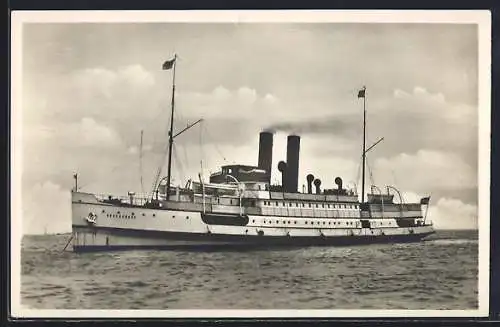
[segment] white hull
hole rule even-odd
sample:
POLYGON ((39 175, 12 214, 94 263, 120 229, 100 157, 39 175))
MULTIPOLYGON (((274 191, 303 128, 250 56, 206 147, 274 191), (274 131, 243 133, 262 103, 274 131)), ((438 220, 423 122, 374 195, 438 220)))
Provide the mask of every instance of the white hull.
POLYGON ((217 246, 221 247, 239 244, 246 246, 265 245, 297 245, 346 244, 417 241, 434 232, 432 226, 399 227, 394 219, 385 218, 371 219, 371 228, 361 228, 360 217, 336 219, 328 218, 292 217, 257 215, 248 215, 248 223, 244 226, 212 225, 204 223, 201 212, 118 206, 98 202, 92 194, 73 193, 73 244, 75 251, 109 250, 131 248, 169 248, 199 246, 217 246), (89 212, 95 215, 95 222, 88 222, 89 212))

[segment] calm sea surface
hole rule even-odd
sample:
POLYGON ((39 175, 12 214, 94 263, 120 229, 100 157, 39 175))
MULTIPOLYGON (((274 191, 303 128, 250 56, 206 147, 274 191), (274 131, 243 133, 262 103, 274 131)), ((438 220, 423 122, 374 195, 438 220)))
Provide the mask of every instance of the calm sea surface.
POLYGON ((439 231, 422 243, 342 247, 317 247, 283 250, 259 250, 243 252, 191 252, 143 251, 85 254, 61 252, 70 235, 25 236, 22 245, 21 301, 23 306, 40 309, 375 309, 477 309, 478 259, 477 231, 439 231))

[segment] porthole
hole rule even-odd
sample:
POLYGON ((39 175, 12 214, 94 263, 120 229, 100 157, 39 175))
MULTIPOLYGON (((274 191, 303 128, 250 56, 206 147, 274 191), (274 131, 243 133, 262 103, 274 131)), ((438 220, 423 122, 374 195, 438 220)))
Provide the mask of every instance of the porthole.
POLYGON ((316 204, 316 208, 318 208, 318 204, 316 204))
POLYGON ((322 208, 324 208, 324 204, 322 204, 322 208))
POLYGON ((175 215, 173 215, 172 218, 175 218, 175 215))
POLYGON ((309 208, 311 208, 311 204, 309 202, 309 208))
POLYGON ((142 216, 145 216, 145 213, 142 213, 142 216))
POLYGON ((155 217, 156 216, 153 212, 153 217, 155 217))
POLYGON ((252 222, 255 223, 255 219, 253 219, 252 222))
POLYGON ((278 219, 277 221, 276 219, 276 223, 279 223, 278 219))
POLYGON ((324 226, 326 223, 324 220, 323 222, 324 226))
POLYGON ((297 224, 297 221, 294 221, 294 224, 297 224))
POLYGON ((331 222, 328 222, 329 225, 331 225, 331 222))
POLYGON ((186 219, 189 219, 189 216, 186 216, 186 219))
POLYGON ((102 210, 102 213, 105 213, 105 210, 102 210))
POLYGON ((305 220, 305 224, 308 224, 307 220, 306 222, 305 220))

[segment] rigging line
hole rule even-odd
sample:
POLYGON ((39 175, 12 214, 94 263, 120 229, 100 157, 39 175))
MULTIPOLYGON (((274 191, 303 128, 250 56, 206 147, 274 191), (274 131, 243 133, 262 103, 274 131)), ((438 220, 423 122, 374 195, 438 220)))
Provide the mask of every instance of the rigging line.
POLYGON ((157 172, 153 181, 153 183, 151 189, 151 197, 153 197, 156 189, 159 178, 161 174, 161 171, 164 165, 167 158, 168 145, 165 145, 164 153, 160 156, 160 160, 161 160, 160 164, 158 166, 157 172))
POLYGON ((372 186, 373 184, 373 176, 372 171, 370 165, 370 163, 368 159, 368 157, 367 155, 365 159, 366 163, 366 168, 368 172, 369 183, 370 182, 372 186))
POLYGON ((370 165, 369 164, 368 158, 366 158, 366 164, 369 172, 371 185, 375 185, 374 179, 373 176, 373 172, 370 165))
POLYGON ((140 147, 139 157, 140 161, 139 163, 140 175, 141 192, 142 196, 144 193, 143 174, 143 130, 141 130, 140 147))
POLYGON ((203 124, 203 120, 200 124, 199 133, 199 144, 200 162, 200 172, 202 176, 204 176, 203 165, 204 157, 203 148, 203 144, 202 137, 204 125, 203 124))
POLYGON ((187 150, 187 146, 183 145, 178 145, 182 148, 184 157, 184 161, 186 166, 189 167, 190 163, 189 165, 189 158, 187 150))
POLYGON ((213 142, 214 138, 211 137, 209 131, 208 133, 208 129, 204 126, 204 129, 207 136, 215 148, 216 150, 223 159, 224 162, 228 161, 227 160, 225 156, 222 153, 217 145, 217 143, 213 142))
POLYGON ((186 180, 186 175, 183 168, 182 163, 181 163, 178 155, 177 154, 177 146, 174 142, 173 146, 174 156, 174 161, 175 163, 178 167, 179 180, 178 182, 179 184, 181 180, 186 180))
MULTIPOLYGON (((360 181, 361 177, 361 164, 358 164, 358 166, 356 178, 356 184, 359 185, 360 185, 361 179, 360 181)), ((358 191, 357 189, 356 192, 358 191)))
MULTIPOLYGON (((160 119, 160 116, 165 113, 163 110, 160 110, 156 116, 155 116, 153 121, 157 122, 158 121, 163 121, 163 119, 160 119)), ((153 136, 153 144, 156 145, 158 144, 158 136, 159 135, 155 134, 153 136)), ((168 131, 166 128, 164 131, 164 127, 162 124, 162 129, 166 135, 167 133, 168 135, 168 131)), ((165 135, 162 138, 163 140, 165 135)), ((169 114, 168 119, 170 116, 169 114)))
POLYGON ((393 178, 393 185, 397 185, 397 183, 395 173, 393 168, 391 168, 391 174, 393 178))
POLYGON ((184 166, 183 165, 182 161, 179 154, 177 153, 182 150, 183 154, 184 164, 188 167, 189 167, 189 163, 186 146, 179 143, 174 143, 174 154, 175 160, 174 162, 179 166, 182 171, 181 172, 181 177, 186 180, 186 175, 184 170, 182 170, 184 166))

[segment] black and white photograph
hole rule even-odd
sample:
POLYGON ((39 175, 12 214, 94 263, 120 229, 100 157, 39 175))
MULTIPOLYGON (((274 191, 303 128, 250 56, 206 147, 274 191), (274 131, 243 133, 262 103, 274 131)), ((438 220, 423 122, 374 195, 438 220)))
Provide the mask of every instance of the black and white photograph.
POLYGON ((489 291, 490 16, 488 11, 385 11, 238 11, 176 12, 12 12, 11 195, 11 267, 13 316, 24 317, 346 317, 487 316, 489 291))

